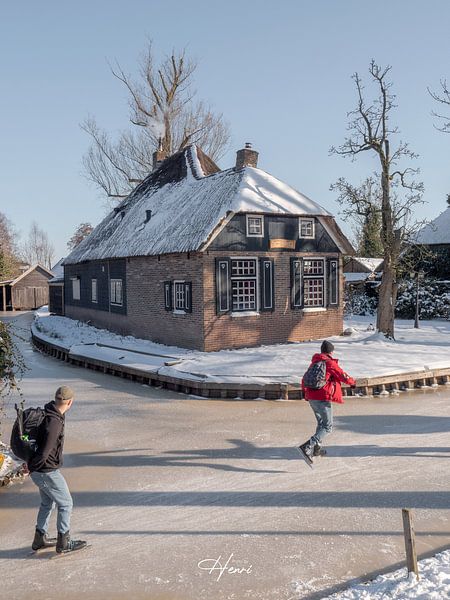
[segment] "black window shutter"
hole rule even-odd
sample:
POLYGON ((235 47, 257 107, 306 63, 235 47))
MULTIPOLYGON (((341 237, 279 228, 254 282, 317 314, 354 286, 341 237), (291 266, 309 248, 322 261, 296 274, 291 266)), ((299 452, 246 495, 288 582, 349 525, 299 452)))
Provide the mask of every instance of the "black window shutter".
POLYGON ((328 258, 327 261, 327 279, 328 283, 327 288, 327 307, 334 307, 338 306, 339 302, 339 260, 336 258, 328 258))
POLYGON ((173 307, 172 294, 172 283, 171 281, 168 281, 164 282, 164 296, 165 310, 170 311, 171 311, 173 307))
POLYGON ((185 306, 185 311, 191 313, 192 311, 192 283, 190 282, 185 282, 184 286, 185 306))
POLYGON ((216 266, 216 308, 217 314, 224 314, 231 311, 230 274, 230 259, 226 258, 216 258, 215 262, 216 266))
POLYGON ((274 283, 274 261, 270 258, 260 258, 260 311, 274 311, 275 304, 274 283))
POLYGON ((302 258, 290 258, 291 266, 291 308, 294 309, 302 308, 303 304, 302 276, 302 258))

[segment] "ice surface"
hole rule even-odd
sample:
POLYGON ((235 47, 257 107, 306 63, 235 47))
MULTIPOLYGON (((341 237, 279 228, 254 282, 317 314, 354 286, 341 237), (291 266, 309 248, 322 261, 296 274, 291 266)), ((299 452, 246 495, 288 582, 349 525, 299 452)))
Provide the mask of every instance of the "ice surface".
MULTIPOLYGON (((267 600, 320 598, 331 594, 336 586, 405 563, 401 511, 405 505, 413 510, 418 554, 436 552, 450 539, 450 495, 448 485, 450 398, 445 388, 423 394, 363 400, 351 398, 335 410, 335 428, 327 442, 328 456, 317 461, 313 472, 299 459, 295 447, 314 430, 314 417, 306 402, 232 401, 196 399, 171 391, 149 387, 74 366, 34 351, 28 343, 22 345, 29 369, 21 386, 28 407, 46 403, 60 384, 68 384, 75 392, 75 402, 67 414, 63 473, 68 482, 74 501, 72 535, 89 541, 93 547, 76 556, 48 561, 49 552, 29 556, 40 495, 31 480, 0 492, 0 554, 1 596, 6 600, 29 600, 30 596, 55 600, 74 600, 267 600), (252 567, 252 574, 214 576, 197 568, 200 561, 221 556, 224 561, 232 554, 235 567, 252 567)), ((2 426, 7 440, 14 415, 14 399, 7 403, 2 426)), ((27 329, 30 317, 13 315, 18 326, 27 329)), ((55 533, 55 514, 50 521, 50 533, 55 533)))

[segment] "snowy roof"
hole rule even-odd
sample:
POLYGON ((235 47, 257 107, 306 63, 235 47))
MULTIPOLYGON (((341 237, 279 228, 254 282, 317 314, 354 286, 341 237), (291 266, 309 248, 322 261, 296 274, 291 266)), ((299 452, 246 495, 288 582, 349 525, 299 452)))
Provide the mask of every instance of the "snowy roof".
POLYGON ((366 257, 352 256, 353 260, 357 262, 364 267, 370 272, 374 272, 378 267, 380 267, 383 262, 383 258, 376 258, 366 257))
MULTIPOLYGON (((195 251, 203 249, 214 231, 221 225, 226 217, 241 212, 321 216, 326 223, 333 220, 328 211, 293 188, 260 169, 248 167, 238 170, 233 168, 222 171, 194 144, 165 160, 157 170, 152 173, 100 223, 88 237, 79 244, 65 260, 63 264, 72 264, 89 260, 195 251)), ((350 244, 334 223, 334 236, 341 240, 341 245, 350 244)))
POLYGON ((366 272, 362 273, 352 272, 344 272, 344 278, 346 282, 350 283, 354 283, 366 281, 371 275, 371 273, 366 272))
POLYGON ((42 265, 37 263, 28 268, 28 269, 24 271, 18 276, 14 279, 3 281, 0 282, 0 285, 4 285, 8 284, 12 286, 16 285, 19 281, 26 277, 29 274, 38 268, 44 271, 51 277, 53 276, 53 272, 48 269, 42 265))
POLYGON ((416 243, 428 245, 441 244, 450 244, 450 206, 434 220, 419 231, 416 238, 416 243))
POLYGON ((49 284, 64 279, 64 269, 63 264, 64 258, 61 258, 52 268, 51 270, 54 276, 53 278, 49 280, 49 284))

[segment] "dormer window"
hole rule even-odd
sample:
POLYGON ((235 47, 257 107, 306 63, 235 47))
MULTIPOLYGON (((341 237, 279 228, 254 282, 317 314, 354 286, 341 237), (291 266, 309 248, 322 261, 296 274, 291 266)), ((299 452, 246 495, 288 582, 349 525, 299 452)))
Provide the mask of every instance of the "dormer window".
POLYGON ((299 218, 299 239, 315 239, 315 222, 313 218, 299 218))
POLYGON ((264 237, 264 217, 260 215, 246 215, 246 233, 247 237, 264 237))

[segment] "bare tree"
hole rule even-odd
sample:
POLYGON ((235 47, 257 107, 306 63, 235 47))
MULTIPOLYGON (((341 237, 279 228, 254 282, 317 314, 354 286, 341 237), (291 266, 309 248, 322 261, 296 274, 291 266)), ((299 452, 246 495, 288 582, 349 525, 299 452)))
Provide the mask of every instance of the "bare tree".
POLYGON ((397 273, 402 246, 406 243, 418 225, 413 223, 413 214, 416 205, 422 201, 423 184, 409 178, 419 171, 409 168, 401 170, 396 167, 401 159, 412 159, 417 157, 404 142, 400 141, 394 150, 390 146, 391 139, 399 132, 397 127, 390 124, 391 113, 396 106, 394 103, 395 97, 391 90, 392 84, 387 78, 392 67, 381 68, 372 60, 369 70, 372 82, 376 89, 376 98, 370 102, 366 100, 362 81, 357 72, 353 77, 356 87, 358 100, 356 109, 348 113, 349 120, 348 129, 350 133, 341 146, 330 148, 332 153, 354 158, 364 152, 372 152, 377 158, 380 169, 379 178, 381 190, 381 209, 382 225, 381 236, 384 262, 382 279, 379 290, 379 300, 377 318, 377 329, 389 338, 394 338, 394 317, 397 292, 397 273))
MULTIPOLYGON (((441 89, 440 93, 437 93, 428 88, 428 91, 432 98, 439 104, 444 106, 446 111, 450 111, 450 91, 449 91, 446 79, 441 79, 440 83, 441 89)), ((450 115, 443 115, 435 111, 432 111, 432 115, 437 118, 440 124, 434 126, 440 131, 446 133, 450 133, 450 115)))
POLYGON ((17 234, 11 222, 9 221, 4 213, 0 212, 0 280, 12 277, 17 273, 18 263, 16 242, 17 234))
POLYGON ((49 269, 51 268, 51 264, 55 253, 54 248, 49 239, 47 233, 38 226, 36 222, 33 222, 30 229, 28 240, 23 244, 22 251, 23 258, 31 265, 38 263, 49 269))
POLYGON ((122 132, 116 140, 100 128, 93 117, 88 117, 80 127, 90 135, 92 143, 83 160, 86 175, 111 199, 119 199, 129 194, 131 190, 151 172, 153 165, 152 157, 155 150, 160 149, 168 156, 192 143, 198 144, 213 160, 218 160, 226 150, 230 136, 229 127, 221 114, 215 114, 207 104, 196 99, 196 93, 193 88, 193 78, 197 64, 187 56, 184 50, 180 52, 174 51, 155 66, 152 44, 149 43, 147 51, 141 60, 139 81, 134 81, 117 63, 110 67, 113 75, 126 87, 129 97, 131 130, 122 132))
POLYGON ((67 245, 70 251, 71 251, 83 241, 93 230, 93 226, 89 223, 81 223, 77 228, 75 232, 68 242, 67 245))
POLYGON ((357 251, 360 256, 378 257, 383 254, 381 239, 381 191, 379 183, 374 177, 368 177, 358 186, 353 185, 343 178, 339 178, 336 183, 330 186, 330 190, 340 193, 337 199, 343 208, 342 213, 343 218, 351 223, 352 228, 356 243, 357 251))

